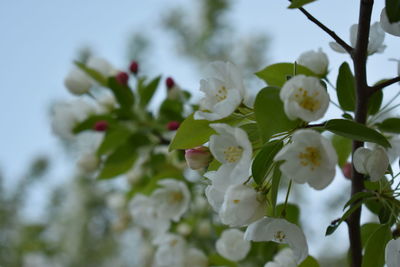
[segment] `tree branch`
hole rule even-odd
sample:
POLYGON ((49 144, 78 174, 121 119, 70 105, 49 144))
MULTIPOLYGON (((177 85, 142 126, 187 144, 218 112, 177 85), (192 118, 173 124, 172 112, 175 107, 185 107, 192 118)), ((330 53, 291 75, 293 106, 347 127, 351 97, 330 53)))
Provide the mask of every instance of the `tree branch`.
POLYGON ((340 45, 341 45, 351 56, 353 52, 353 48, 349 45, 342 39, 333 31, 323 24, 317 19, 313 16, 307 11, 304 8, 300 7, 299 10, 311 21, 319 27, 329 35, 340 45))
POLYGON ((397 82, 400 82, 400 76, 393 78, 386 81, 378 84, 369 88, 369 95, 371 95, 380 90, 384 89, 384 88, 393 84, 397 82))

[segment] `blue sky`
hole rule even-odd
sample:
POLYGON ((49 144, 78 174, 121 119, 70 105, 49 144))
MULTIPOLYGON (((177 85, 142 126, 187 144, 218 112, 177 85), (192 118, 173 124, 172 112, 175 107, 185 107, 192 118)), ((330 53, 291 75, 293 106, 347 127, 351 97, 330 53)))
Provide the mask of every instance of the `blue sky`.
MULTIPOLYGON (((164 11, 170 6, 185 4, 194 15, 197 9, 193 1, 183 0, 150 0, 144 1, 122 0, 57 0, 5 0, 0 2, 0 123, 2 131, 0 131, 0 169, 8 178, 13 180, 22 174, 31 158, 38 154, 50 155, 55 163, 54 178, 70 175, 59 171, 65 170, 62 152, 58 142, 51 134, 48 111, 50 105, 54 100, 72 98, 63 87, 63 80, 70 67, 78 49, 84 46, 91 46, 98 55, 108 59, 117 67, 124 68, 126 52, 127 37, 132 33, 139 30, 145 31, 158 40, 155 47, 152 72, 175 76, 185 88, 197 91, 201 74, 187 68, 185 60, 177 59, 167 35, 160 30, 159 23, 164 11)), ((271 62, 293 61, 304 51, 321 47, 329 55, 333 77, 339 65, 345 60, 349 60, 348 55, 340 55, 330 50, 328 43, 331 39, 296 10, 287 10, 288 1, 280 0, 236 0, 229 17, 240 34, 246 35, 253 32, 263 32, 271 37, 270 49, 267 56, 271 62)), ((357 1, 339 0, 332 1, 322 0, 307 6, 308 10, 336 32, 348 42, 350 25, 357 22, 358 8, 357 1)), ((396 75, 397 66, 392 62, 388 62, 388 58, 400 58, 398 51, 400 39, 386 34, 385 43, 389 46, 383 55, 373 55, 369 61, 370 82, 396 75)), ((372 21, 378 20, 384 1, 376 1, 372 21)), ((389 90, 398 91, 398 85, 389 90)))

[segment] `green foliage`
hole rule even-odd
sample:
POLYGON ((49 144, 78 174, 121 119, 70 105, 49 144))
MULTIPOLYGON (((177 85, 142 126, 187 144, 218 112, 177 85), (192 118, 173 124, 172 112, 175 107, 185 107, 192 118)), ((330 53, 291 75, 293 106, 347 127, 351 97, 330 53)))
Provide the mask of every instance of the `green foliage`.
POLYGON ((130 87, 126 85, 123 85, 118 82, 115 77, 109 77, 108 80, 107 87, 110 88, 114 95, 121 108, 125 110, 130 110, 132 107, 134 103, 134 95, 130 87))
POLYGON ((292 0, 290 6, 288 8, 294 9, 295 8, 299 8, 309 3, 316 1, 317 0, 292 0))
POLYGON ((365 246, 364 258, 363 259, 362 267, 380 267, 384 266, 385 260, 384 261, 385 252, 385 248, 387 243, 392 237, 390 229, 387 225, 382 225, 369 237, 365 246))
POLYGON ((255 75, 266 82, 268 86, 275 87, 282 87, 289 77, 296 75, 302 74, 308 76, 312 76, 319 77, 310 70, 304 66, 298 64, 288 63, 278 63, 276 64, 270 65, 260 71, 256 72, 255 75))
POLYGON ((83 71, 88 75, 102 86, 107 87, 107 79, 100 73, 93 69, 86 67, 86 65, 80 62, 75 62, 75 65, 83 71))
POLYGON ((387 139, 383 135, 376 131, 362 124, 353 121, 340 119, 331 119, 325 124, 324 129, 341 136, 355 140, 367 142, 371 142, 376 143, 384 147, 391 147, 391 146, 387 139))
POLYGON ((182 112, 183 114, 183 104, 181 101, 174 99, 170 99, 166 98, 162 103, 160 107, 159 114, 160 119, 162 122, 177 121, 182 121, 183 119, 182 112))
POLYGON ((116 121, 111 115, 107 114, 103 114, 99 115, 94 115, 90 116, 86 119, 76 125, 72 130, 74 134, 77 134, 83 131, 88 130, 93 130, 94 125, 99 121, 107 121, 108 125, 109 128, 116 124, 116 121))
POLYGON ((350 139, 337 135, 333 135, 331 140, 334 148, 338 157, 338 166, 343 167, 347 161, 348 158, 351 153, 352 149, 352 143, 350 139))
POLYGON ((271 186, 270 191, 268 195, 269 202, 270 204, 271 213, 273 216, 277 216, 276 207, 277 200, 279 189, 280 182, 282 175, 281 170, 280 172, 279 165, 281 164, 277 164, 274 169, 273 172, 271 186))
POLYGON ((102 142, 97 150, 97 153, 99 156, 112 152, 118 147, 125 143, 128 138, 132 133, 132 131, 122 126, 118 126, 120 127, 114 127, 108 130, 106 133, 102 142))
POLYGON ((350 215, 362 205, 362 201, 358 201, 354 203, 354 205, 349 208, 343 215, 339 220, 336 220, 334 221, 327 227, 325 235, 327 236, 332 234, 333 233, 334 233, 341 223, 347 219, 350 215))
POLYGON ((279 96, 279 89, 271 87, 266 87, 259 92, 256 98, 254 106, 255 114, 257 123, 260 128, 260 131, 265 140, 269 140, 272 135, 294 129, 299 123, 298 119, 293 121, 288 119, 284 111, 283 104, 279 96))
POLYGON ((290 203, 287 203, 286 205, 283 203, 276 206, 276 214, 279 215, 283 215, 284 218, 288 221, 294 224, 299 224, 300 212, 300 210, 298 206, 294 204, 290 203))
POLYGON ((385 132, 394 133, 400 133, 400 118, 389 118, 380 123, 377 124, 377 125, 380 130, 385 132))
POLYGON ((301 267, 318 267, 320 266, 318 262, 314 257, 310 256, 309 256, 298 266, 301 267))
POLYGON ((377 229, 381 227, 381 225, 377 223, 367 223, 361 226, 361 237, 362 247, 364 248, 367 243, 368 240, 371 236, 377 229))
POLYGON ((349 66, 347 62, 345 62, 340 66, 336 84, 337 96, 340 105, 344 110, 349 111, 354 111, 355 109, 355 82, 354 77, 349 66))
POLYGON ((238 265, 234 262, 228 260, 216 253, 212 253, 214 254, 209 255, 209 264, 212 266, 222 266, 233 267, 237 267, 238 265))
POLYGON ((144 107, 148 105, 157 89, 158 86, 161 79, 161 76, 159 76, 148 82, 150 83, 145 84, 145 80, 144 79, 140 79, 138 83, 138 91, 140 98, 140 103, 141 107, 144 107))
POLYGON ((400 21, 400 0, 386 0, 385 3, 386 11, 388 19, 390 23, 394 23, 400 21))
POLYGON ((371 95, 369 99, 368 100, 368 114, 373 115, 377 114, 379 111, 382 103, 383 97, 383 92, 380 90, 371 95))
POLYGON ((256 156, 253 162, 252 167, 252 173, 254 181, 259 185, 263 185, 262 184, 266 177, 272 166, 273 160, 275 156, 280 150, 283 146, 283 142, 278 140, 276 140, 268 143, 263 146, 256 156))

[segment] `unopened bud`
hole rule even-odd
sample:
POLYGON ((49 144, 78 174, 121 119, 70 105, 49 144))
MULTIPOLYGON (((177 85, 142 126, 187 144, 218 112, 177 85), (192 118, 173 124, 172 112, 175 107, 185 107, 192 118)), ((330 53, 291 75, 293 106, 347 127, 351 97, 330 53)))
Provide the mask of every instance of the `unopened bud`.
POLYGON ((175 80, 174 82, 173 78, 169 77, 166 79, 166 85, 168 89, 172 89, 175 85, 175 80))
POLYGON ((167 129, 170 131, 174 131, 178 129, 180 125, 181 124, 177 121, 171 121, 167 123, 167 129))
POLYGON ((81 95, 86 93, 89 92, 90 88, 91 88, 92 84, 90 80, 80 69, 74 68, 68 74, 64 81, 64 84, 71 93, 77 95, 81 95))
POLYGON ((116 76, 116 78, 117 82, 121 85, 126 85, 128 84, 129 76, 126 72, 119 72, 116 76))
POLYGON ((94 126, 93 129, 96 131, 103 132, 107 130, 108 128, 108 122, 104 120, 100 120, 102 121, 97 121, 94 126))
POLYGON ((211 160, 211 154, 208 148, 206 147, 195 147, 197 148, 189 149, 185 150, 185 158, 187 163, 190 169, 197 170, 204 168, 208 165, 211 160))
POLYGON ((183 236, 187 236, 191 234, 192 230, 192 228, 189 224, 185 223, 180 223, 177 227, 177 232, 183 236))
POLYGON ((350 179, 351 179, 352 171, 352 164, 350 162, 346 162, 342 168, 342 171, 345 178, 350 179))
POLYGON ((137 74, 139 70, 139 66, 138 62, 134 61, 132 61, 129 68, 132 73, 136 75, 137 74))

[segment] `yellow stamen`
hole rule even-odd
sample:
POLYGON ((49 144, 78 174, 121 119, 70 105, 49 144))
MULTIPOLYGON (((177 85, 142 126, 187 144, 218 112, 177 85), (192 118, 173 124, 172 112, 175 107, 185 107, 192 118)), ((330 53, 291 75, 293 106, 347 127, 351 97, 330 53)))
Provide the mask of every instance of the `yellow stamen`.
POLYGON ((225 160, 230 163, 233 163, 237 161, 241 158, 243 150, 241 147, 237 146, 230 146, 226 148, 224 152, 225 160))

